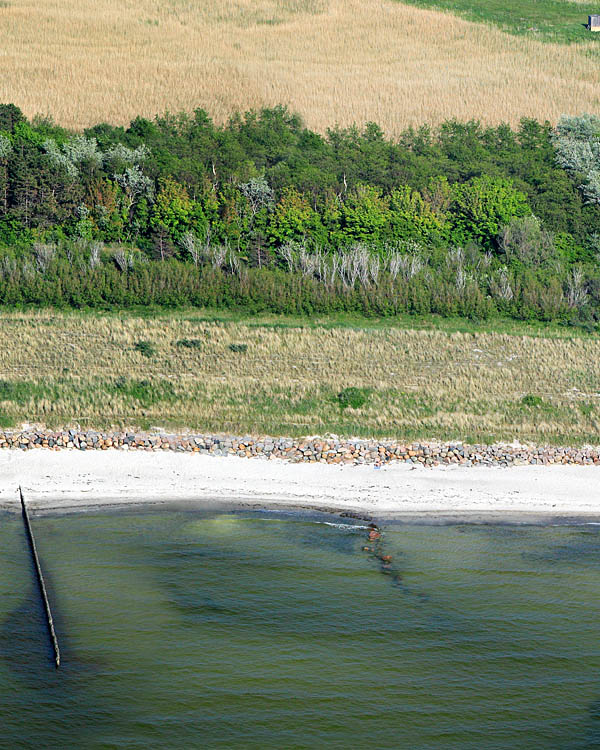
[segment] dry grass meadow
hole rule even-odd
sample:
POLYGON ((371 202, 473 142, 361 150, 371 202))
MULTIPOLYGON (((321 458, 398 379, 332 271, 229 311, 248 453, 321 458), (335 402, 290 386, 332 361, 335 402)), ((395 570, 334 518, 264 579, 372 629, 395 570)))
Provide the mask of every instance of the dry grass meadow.
POLYGON ((126 124, 132 117, 204 107, 220 122, 235 110, 283 104, 300 113, 309 127, 322 131, 328 127, 375 120, 392 136, 411 124, 434 123, 452 117, 516 123, 523 115, 556 121, 560 114, 599 110, 600 72, 596 47, 586 44, 563 46, 510 35, 490 26, 467 22, 450 14, 407 6, 393 0, 144 0, 1 0, 0 5, 0 101, 17 103, 27 115, 50 114, 59 123, 76 129, 101 121, 126 124))
POLYGON ((174 315, 150 319, 41 312, 1 314, 0 423, 4 426, 28 421, 53 427, 79 424, 83 427, 156 427, 292 436, 331 433, 343 435, 488 441, 501 438, 575 444, 600 442, 600 339, 589 336, 549 338, 493 333, 451 333, 440 330, 403 330, 399 328, 299 327, 270 323, 210 322, 198 317, 174 315), (370 396, 363 407, 341 409, 337 397, 341 389, 352 386, 370 389, 370 396))

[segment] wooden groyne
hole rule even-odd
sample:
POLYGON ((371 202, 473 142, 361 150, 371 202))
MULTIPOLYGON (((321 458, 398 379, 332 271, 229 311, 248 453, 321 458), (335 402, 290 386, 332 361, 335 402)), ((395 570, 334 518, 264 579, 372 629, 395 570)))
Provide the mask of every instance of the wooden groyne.
POLYGON ((51 642, 53 649, 56 668, 60 667, 61 658, 59 645, 55 630, 53 618, 43 574, 37 551, 36 544, 21 486, 19 492, 23 518, 33 561, 40 592, 45 612, 47 624, 51 642))

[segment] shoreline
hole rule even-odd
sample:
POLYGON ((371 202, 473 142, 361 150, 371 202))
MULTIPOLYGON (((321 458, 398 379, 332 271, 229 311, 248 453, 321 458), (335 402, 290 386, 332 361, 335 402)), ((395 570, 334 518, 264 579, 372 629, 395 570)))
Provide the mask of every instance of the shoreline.
POLYGON ((240 458, 172 452, 0 450, 0 511, 20 512, 17 487, 22 486, 29 509, 36 513, 67 513, 93 510, 147 507, 174 509, 298 511, 335 514, 355 518, 371 517, 380 520, 434 523, 600 523, 600 477, 592 466, 490 466, 470 467, 458 465, 427 467, 395 461, 377 469, 371 464, 353 465, 318 463, 299 463, 261 459, 250 461, 240 458))

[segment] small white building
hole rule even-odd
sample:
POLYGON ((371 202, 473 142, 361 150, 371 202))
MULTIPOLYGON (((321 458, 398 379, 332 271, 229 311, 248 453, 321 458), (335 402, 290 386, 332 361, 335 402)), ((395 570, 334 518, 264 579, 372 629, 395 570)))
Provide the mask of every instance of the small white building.
POLYGON ((591 31, 600 31, 600 15, 588 15, 588 21, 587 28, 591 31))

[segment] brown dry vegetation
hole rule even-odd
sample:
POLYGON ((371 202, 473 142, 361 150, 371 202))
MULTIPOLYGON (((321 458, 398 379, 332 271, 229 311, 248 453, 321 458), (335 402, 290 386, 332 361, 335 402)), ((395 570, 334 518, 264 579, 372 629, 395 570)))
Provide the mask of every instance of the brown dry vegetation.
POLYGON ((350 435, 414 438, 514 439, 571 443, 600 442, 600 338, 548 338, 488 333, 448 333, 440 330, 358 329, 339 327, 280 327, 268 324, 212 323, 197 318, 176 316, 151 319, 30 313, 0 315, 0 331, 4 354, 0 374, 0 413, 3 424, 32 421, 56 427, 77 423, 84 427, 162 427, 239 433, 304 435, 329 432, 350 435), (371 396, 363 408, 341 410, 336 395, 348 385, 371 389, 371 396), (156 352, 150 358, 134 348, 137 342, 148 341, 156 352), (541 396, 543 403, 529 407, 520 402, 525 395, 541 396), (231 351, 230 344, 246 344, 246 352, 231 351), (194 343, 187 347, 176 344, 184 339, 194 343))
POLYGON ((77 128, 98 122, 126 123, 134 116, 204 107, 220 122, 233 111, 285 103, 303 116, 308 126, 321 131, 334 124, 347 125, 374 119, 392 136, 410 124, 435 123, 450 117, 517 122, 523 115, 556 121, 560 114, 598 110, 600 70, 590 45, 562 46, 511 36, 491 27, 470 23, 448 14, 403 5, 393 0, 237 0, 57 0, 8 0, 0 4, 0 101, 17 103, 27 114, 50 114, 61 124, 77 128))

